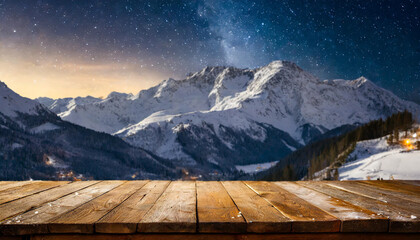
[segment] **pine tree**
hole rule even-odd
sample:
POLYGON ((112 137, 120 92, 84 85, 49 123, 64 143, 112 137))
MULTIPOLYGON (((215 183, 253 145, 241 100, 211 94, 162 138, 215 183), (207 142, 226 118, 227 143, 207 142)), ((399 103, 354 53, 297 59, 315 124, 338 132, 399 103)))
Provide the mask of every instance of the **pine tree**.
POLYGON ((397 128, 395 129, 394 130, 394 137, 396 142, 398 143, 399 141, 399 129, 397 128))
POLYGON ((334 172, 334 180, 339 180, 339 173, 337 167, 334 172))
POLYGON ((392 145, 394 140, 393 134, 391 133, 387 139, 387 141, 388 145, 392 145))

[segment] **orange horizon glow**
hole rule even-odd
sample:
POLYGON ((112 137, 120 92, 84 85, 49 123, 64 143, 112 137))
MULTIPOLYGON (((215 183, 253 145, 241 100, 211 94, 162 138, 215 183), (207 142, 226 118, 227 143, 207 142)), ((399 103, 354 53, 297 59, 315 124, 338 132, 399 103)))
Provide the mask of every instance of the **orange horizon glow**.
POLYGON ((66 57, 62 57, 63 53, 57 54, 60 50, 56 49, 50 49, 46 51, 33 46, 11 46, 4 43, 0 42, 0 81, 4 82, 15 92, 24 97, 33 98, 42 97, 59 98, 84 96, 103 97, 107 96, 110 92, 114 91, 137 94, 140 90, 149 88, 170 77, 170 74, 151 68, 143 68, 136 59, 127 59, 123 62, 115 62, 106 57, 98 58, 93 61, 78 58, 70 53, 65 53, 66 57))
POLYGON ((166 79, 162 76, 158 77, 148 76, 147 78, 131 73, 127 73, 132 76, 111 77, 107 77, 100 74, 91 74, 91 76, 97 76, 92 78, 83 74, 74 74, 71 76, 63 76, 59 74, 51 74, 48 76, 37 74, 33 71, 34 74, 29 75, 27 74, 9 74, 0 73, 0 81, 5 82, 8 87, 21 96, 33 99, 40 97, 47 97, 57 99, 57 98, 94 96, 95 97, 105 97, 110 93, 114 91, 135 94, 142 90, 149 88, 157 84, 160 81, 155 81, 155 79, 166 79))

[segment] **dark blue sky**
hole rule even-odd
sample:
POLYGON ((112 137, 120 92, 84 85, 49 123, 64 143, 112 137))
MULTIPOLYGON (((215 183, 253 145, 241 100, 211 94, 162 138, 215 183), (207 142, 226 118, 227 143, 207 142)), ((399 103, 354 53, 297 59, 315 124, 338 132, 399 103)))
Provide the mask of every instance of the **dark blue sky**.
MULTIPOLYGON (((404 98, 420 98, 420 0, 395 1, 342 0, 282 1, 95 1, 85 1, 0 0, 0 45, 0 61, 14 63, 15 55, 21 55, 22 59, 30 58, 36 67, 48 64, 61 63, 58 73, 48 77, 57 78, 66 65, 79 66, 117 66, 105 68, 107 72, 113 69, 122 74, 112 73, 113 79, 123 84, 133 84, 125 79, 138 77, 137 81, 150 81, 144 87, 161 81, 163 77, 181 78, 208 65, 229 65, 252 68, 266 64, 274 60, 290 60, 322 79, 340 78, 353 79, 362 75, 404 98), (35 49, 29 57, 19 52, 35 49)), ((10 78, 11 74, 2 74, 1 78, 10 78)), ((1 79, 5 81, 17 81, 10 79, 1 79)), ((72 70, 77 76, 78 70, 72 70)))

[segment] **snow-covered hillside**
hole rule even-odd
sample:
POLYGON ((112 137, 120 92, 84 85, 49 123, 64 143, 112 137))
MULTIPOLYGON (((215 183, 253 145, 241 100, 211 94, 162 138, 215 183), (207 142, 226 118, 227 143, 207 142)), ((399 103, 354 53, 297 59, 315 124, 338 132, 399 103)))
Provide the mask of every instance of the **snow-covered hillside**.
POLYGON ((30 99, 22 97, 17 94, 8 88, 6 84, 0 81, 0 113, 5 115, 5 116, 13 118, 17 117, 19 113, 23 114, 34 115, 38 115, 41 111, 45 111, 45 107, 39 103, 30 99))
POLYGON ((171 162, 157 157, 140 148, 131 146, 117 137, 91 130, 62 120, 38 102, 21 96, 9 89, 4 83, 0 82, 0 180, 53 179, 57 180, 70 179, 75 176, 83 176, 87 178, 104 179, 114 178, 123 179, 177 178, 181 175, 176 172, 171 162), (64 170, 61 166, 67 166, 64 170))
POLYGON ((354 151, 350 154, 349 158, 351 161, 339 168, 339 180, 361 180, 383 178, 384 180, 393 179, 420 179, 420 150, 407 151, 406 148, 399 145, 395 145, 389 146, 385 137, 383 138, 358 142, 354 151))
POLYGON ((216 166, 232 160, 232 156, 237 156, 245 162, 231 162, 230 167, 266 161, 275 161, 327 131, 345 124, 364 123, 374 119, 383 118, 393 113, 407 109, 413 112, 420 112, 418 105, 400 99, 390 92, 379 87, 363 77, 351 81, 341 80, 322 81, 301 69, 293 63, 284 61, 275 61, 266 66, 255 69, 241 69, 230 67, 208 67, 181 80, 168 79, 156 86, 133 95, 114 92, 104 99, 83 99, 49 101, 48 107, 63 119, 92 129, 117 135, 131 144, 145 148, 165 158, 174 159, 190 164, 207 162, 216 166), (272 149, 281 149, 275 154, 268 155, 272 149), (247 155, 237 155, 248 149, 247 155))

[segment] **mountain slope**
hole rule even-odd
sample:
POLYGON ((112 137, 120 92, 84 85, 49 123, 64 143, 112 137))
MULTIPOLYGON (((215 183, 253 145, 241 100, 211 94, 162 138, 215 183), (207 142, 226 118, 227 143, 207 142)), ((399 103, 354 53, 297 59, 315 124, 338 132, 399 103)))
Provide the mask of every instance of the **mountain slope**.
POLYGON ((418 105, 400 99, 390 92, 378 87, 363 77, 351 81, 341 80, 321 81, 292 63, 284 61, 275 61, 266 66, 255 69, 239 69, 231 67, 208 67, 181 80, 169 79, 150 89, 141 91, 136 95, 113 93, 104 99, 97 99, 90 102, 81 102, 59 110, 53 107, 59 100, 48 106, 63 119, 95 130, 117 135, 131 144, 142 147, 162 157, 168 158, 184 165, 207 164, 229 170, 234 169, 234 165, 276 161, 328 131, 341 126, 368 122, 373 119, 384 118, 394 113, 407 109, 413 112, 420 112, 418 105), (266 157, 274 149, 281 149, 276 154, 266 157), (264 148, 268 142, 272 143, 269 148, 264 148))
POLYGON ((45 112, 47 109, 37 102, 30 99, 21 97, 17 94, 8 88, 6 84, 0 81, 0 97, 1 101, 0 108, 0 113, 5 116, 12 118, 17 117, 19 113, 23 114, 36 115, 40 114, 41 112, 45 112))
POLYGON ((357 142, 355 149, 348 158, 347 162, 342 167, 338 168, 339 176, 339 180, 361 180, 382 178, 386 180, 391 179, 406 179, 411 180, 416 179, 420 179, 420 172, 417 170, 420 163, 420 150, 407 151, 406 148, 399 145, 388 145, 386 137, 376 139, 357 142))
POLYGON ((133 147, 116 137, 103 133, 99 133, 62 120, 37 102, 20 96, 8 88, 4 83, 0 82, 0 179, 14 180, 41 179, 68 179, 74 177, 101 179, 172 178, 178 176, 171 163, 139 148, 133 147))
MULTIPOLYGON (((332 130, 319 140, 309 144, 302 148, 297 150, 283 159, 280 159, 276 165, 269 169, 256 174, 255 178, 258 179, 279 181, 277 180, 298 180, 302 179, 329 180, 333 179, 338 180, 337 169, 343 165, 348 157, 354 150, 358 142, 368 140, 380 138, 397 131, 408 131, 414 122, 413 115, 407 111, 403 111, 392 115, 385 120, 381 119, 371 121, 352 130, 346 127, 345 129, 337 128, 341 131, 332 130), (335 135, 337 132, 339 135, 335 135)), ((397 138, 394 138, 396 143, 398 143, 397 138)))

